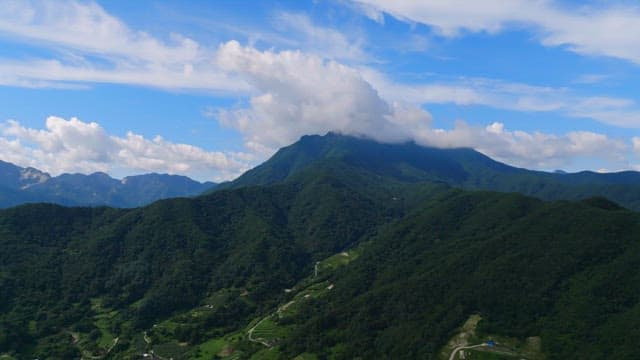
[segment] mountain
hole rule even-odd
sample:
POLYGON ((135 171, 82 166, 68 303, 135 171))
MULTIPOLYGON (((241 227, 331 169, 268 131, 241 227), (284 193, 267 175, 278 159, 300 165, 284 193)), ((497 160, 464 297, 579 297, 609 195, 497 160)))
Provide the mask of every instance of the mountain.
POLYGON ((49 174, 45 173, 33 168, 22 168, 10 163, 6 162, 0 160, 0 186, 4 188, 15 189, 15 190, 22 189, 45 182, 51 178, 49 174))
POLYGON ((640 173, 633 171, 603 174, 587 171, 574 173, 534 171, 510 166, 496 161, 474 150, 465 148, 447 149, 424 147, 411 142, 398 144, 382 144, 371 140, 332 133, 322 136, 304 136, 297 142, 280 150, 270 159, 231 182, 222 184, 218 189, 235 188, 251 185, 266 185, 282 181, 308 166, 324 162, 338 162, 370 172, 374 176, 394 179, 398 181, 413 183, 427 181, 443 182, 452 186, 472 190, 487 190, 503 192, 516 192, 548 200, 571 199, 577 200, 598 196, 604 196, 630 209, 640 210, 640 173))
POLYGON ((294 324, 282 347, 290 357, 305 351, 328 357, 338 351, 341 358, 448 358, 449 352, 437 357, 446 342, 459 341, 458 330, 473 313, 482 317, 474 345, 485 339, 497 339, 510 358, 587 359, 634 358, 632 339, 640 324, 637 313, 640 308, 640 278, 633 268, 639 260, 640 241, 636 235, 640 224, 638 214, 611 207, 602 199, 577 203, 565 202, 544 202, 521 195, 454 191, 425 204, 388 227, 364 246, 358 258, 339 274, 331 275, 326 282, 333 285, 329 295, 302 304, 283 325, 294 324), (536 338, 544 356, 522 356, 521 345, 536 338))
POLYGON ((89 206, 105 205, 117 207, 135 207, 147 204, 157 200, 166 198, 197 195, 215 186, 212 182, 200 183, 184 176, 161 174, 149 174, 126 177, 121 180, 114 179, 104 173, 97 172, 89 175, 77 174, 64 174, 53 178, 39 185, 30 188, 26 191, 36 195, 41 195, 44 199, 53 196, 61 200, 50 201, 58 204, 75 206, 82 205, 89 206))
POLYGON ((114 179, 103 173, 96 173, 88 175, 78 174, 64 174, 54 177, 33 168, 24 168, 5 162, 0 161, 0 209, 25 203, 42 202, 54 203, 71 206, 94 206, 105 205, 117 207, 135 207, 147 204, 165 198, 197 195, 215 186, 212 182, 201 183, 183 176, 160 174, 149 174, 126 177, 121 180, 114 179))
POLYGON ((98 354, 117 336, 121 340, 118 352, 140 354, 136 342, 144 331, 160 320, 203 303, 219 302, 209 315, 191 323, 196 338, 240 328, 249 319, 275 306, 283 294, 283 289, 292 285, 312 271, 314 262, 359 242, 383 223, 400 214, 395 203, 384 205, 339 180, 328 171, 317 169, 285 184, 266 188, 250 188, 220 192, 206 197, 164 200, 139 209, 71 208, 43 204, 25 205, 0 212, 0 293, 0 353, 11 352, 22 358, 28 356, 43 358, 74 358, 82 351, 98 354), (81 349, 69 341, 70 332, 81 338, 81 349), (104 314, 104 309, 108 309, 109 318, 97 321, 104 314))
MULTIPOLYGON (((25 205, 0 212, 0 356, 52 359, 85 358, 135 359, 152 352, 154 357, 181 359, 230 358, 274 359, 307 358, 402 358, 449 359, 451 341, 483 341, 496 338, 499 351, 527 359, 606 358, 635 358, 637 351, 635 335, 640 327, 640 282, 636 268, 640 261, 640 214, 624 209, 604 198, 548 202, 522 195, 453 189, 442 182, 402 181, 404 175, 378 176, 367 167, 334 160, 309 163, 270 185, 242 186, 199 197, 163 200, 138 209, 72 208, 43 204, 25 205), (471 335, 457 335, 472 318, 481 319, 471 335)), ((379 163, 378 175, 407 166, 379 163)), ((430 173, 443 177, 451 172, 447 162, 430 173)), ((484 358, 500 355, 479 352, 484 358)))

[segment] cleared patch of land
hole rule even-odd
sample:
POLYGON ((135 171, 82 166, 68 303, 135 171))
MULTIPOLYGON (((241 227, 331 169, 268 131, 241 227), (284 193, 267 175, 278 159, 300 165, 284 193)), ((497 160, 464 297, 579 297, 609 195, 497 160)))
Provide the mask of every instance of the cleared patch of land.
POLYGON ((440 353, 439 358, 443 360, 510 360, 514 359, 529 360, 543 360, 546 358, 541 350, 541 342, 539 337, 529 337, 524 340, 520 339, 492 334, 478 334, 477 327, 482 318, 479 314, 475 314, 470 316, 466 322, 461 326, 457 334, 452 337, 440 353))

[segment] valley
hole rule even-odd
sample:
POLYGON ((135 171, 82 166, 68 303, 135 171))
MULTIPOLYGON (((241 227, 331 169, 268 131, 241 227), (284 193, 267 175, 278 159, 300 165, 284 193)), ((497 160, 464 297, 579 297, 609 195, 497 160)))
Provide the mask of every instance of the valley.
POLYGON ((640 360, 640 1, 626 0, 277 0, 134 0, 0 0, 0 360, 640 360))

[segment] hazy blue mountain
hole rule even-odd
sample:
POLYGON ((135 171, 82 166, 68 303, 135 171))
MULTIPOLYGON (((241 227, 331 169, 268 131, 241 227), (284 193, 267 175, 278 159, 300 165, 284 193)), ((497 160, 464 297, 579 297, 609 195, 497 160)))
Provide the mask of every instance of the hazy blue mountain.
POLYGON ((11 163, 2 161, 0 159, 0 186, 4 188, 19 190, 27 188, 31 186, 39 184, 48 180, 51 178, 49 174, 45 173, 33 168, 22 168, 11 163))
POLYGON ((341 163, 367 171, 373 176, 382 177, 408 183, 428 182, 442 182, 452 186, 467 189, 507 192, 516 192, 548 200, 569 199, 583 199, 595 196, 604 196, 630 209, 640 210, 640 172, 630 171, 603 174, 589 171, 574 173, 534 171, 515 167, 496 161, 472 149, 465 148, 445 149, 421 146, 412 142, 397 144, 384 144, 366 139, 329 133, 323 136, 304 136, 297 142, 281 149, 270 159, 231 182, 221 184, 217 189, 234 188, 250 185, 264 185, 276 183, 284 180, 310 165, 324 162, 341 163))
POLYGON ((74 206, 91 206, 104 205, 116 207, 135 207, 148 204, 160 199, 175 197, 194 196, 217 185, 211 182, 201 183, 183 176, 160 174, 149 174, 126 177, 121 180, 115 179, 104 173, 97 172, 89 175, 79 174, 63 174, 55 177, 33 168, 23 168, 7 162, 0 161, 0 207, 5 208, 25 203, 40 202, 46 202, 74 206))

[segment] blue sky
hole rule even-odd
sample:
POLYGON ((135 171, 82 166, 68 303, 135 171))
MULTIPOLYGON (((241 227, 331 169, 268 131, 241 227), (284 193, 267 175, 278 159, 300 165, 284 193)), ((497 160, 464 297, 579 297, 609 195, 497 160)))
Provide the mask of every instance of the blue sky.
POLYGON ((230 179, 269 157, 273 152, 305 135, 337 131, 387 142, 414 141, 424 145, 444 147, 472 147, 499 160, 526 168, 610 171, 640 168, 640 108, 638 96, 640 80, 640 7, 634 1, 532 1, 528 0, 448 1, 317 0, 313 1, 22 1, 0 0, 0 159, 56 173, 105 171, 117 177, 146 172, 165 172, 218 181, 230 179))

